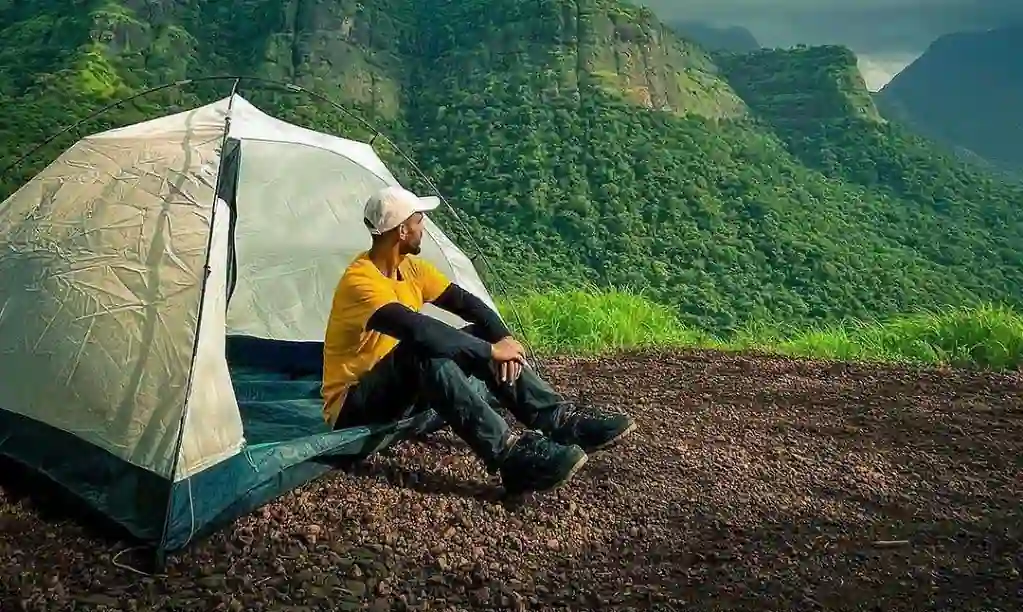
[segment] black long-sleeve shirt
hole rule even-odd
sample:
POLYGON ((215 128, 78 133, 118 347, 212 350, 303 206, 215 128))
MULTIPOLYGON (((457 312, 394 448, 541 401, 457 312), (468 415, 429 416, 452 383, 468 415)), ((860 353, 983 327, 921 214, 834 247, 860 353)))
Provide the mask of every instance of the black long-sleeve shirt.
POLYGON ((396 338, 401 342, 408 342, 431 356, 455 358, 464 357, 480 360, 489 360, 491 356, 491 344, 509 335, 509 331, 496 313, 477 297, 452 282, 432 304, 454 314, 474 325, 480 332, 478 337, 452 327, 433 318, 414 311, 403 304, 391 303, 378 308, 367 322, 367 328, 396 338))

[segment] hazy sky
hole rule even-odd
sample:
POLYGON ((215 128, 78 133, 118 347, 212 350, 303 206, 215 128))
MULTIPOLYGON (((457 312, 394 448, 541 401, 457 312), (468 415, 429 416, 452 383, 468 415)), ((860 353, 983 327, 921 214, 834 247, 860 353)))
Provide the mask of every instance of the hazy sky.
POLYGON ((697 20, 719 25, 740 25, 749 29, 762 45, 771 47, 804 44, 844 44, 857 52, 868 88, 877 89, 925 50, 933 40, 943 34, 959 30, 984 29, 1023 22, 1023 0, 634 0, 652 8, 662 20, 697 20))

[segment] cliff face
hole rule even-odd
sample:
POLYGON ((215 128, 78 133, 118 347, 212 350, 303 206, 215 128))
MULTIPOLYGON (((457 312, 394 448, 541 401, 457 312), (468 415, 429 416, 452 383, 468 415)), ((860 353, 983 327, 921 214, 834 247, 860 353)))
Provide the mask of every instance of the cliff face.
POLYGON ((72 33, 60 54, 38 53, 35 74, 58 74, 76 79, 72 86, 97 97, 110 97, 129 88, 165 83, 191 76, 218 73, 265 76, 300 83, 386 118, 398 118, 405 101, 418 95, 407 88, 439 83, 457 88, 477 76, 499 70, 512 79, 529 77, 527 70, 540 71, 562 88, 577 89, 581 83, 592 84, 643 107, 708 117, 728 117, 743 114, 743 103, 717 75, 715 66, 702 50, 677 38, 648 12, 605 0, 553 0, 525 3, 514 0, 417 2, 413 0, 221 0, 215 3, 192 0, 93 0, 68 14, 62 2, 41 0, 36 11, 2 8, 6 57, 0 73, 16 71, 19 58, 12 56, 20 41, 39 48, 39 34, 72 33))
POLYGON ((552 95, 571 94, 592 85, 645 108, 710 117, 731 117, 743 114, 743 103, 718 76, 716 67, 703 51, 679 39, 648 12, 606 0, 569 0, 528 3, 512 0, 445 2, 443 8, 421 13, 418 51, 429 67, 420 72, 449 90, 476 87, 480 78, 498 74, 519 84, 538 84, 552 95), (446 78, 436 79, 433 75, 439 73, 446 78))
POLYGON ((877 104, 884 115, 956 151, 965 158, 978 157, 1002 169, 1023 173, 1023 75, 1023 25, 982 32, 949 34, 935 41, 924 54, 899 74, 877 94, 877 104))
POLYGON ((405 54, 407 39, 414 30, 413 15, 408 12, 409 2, 388 0, 365 3, 354 0, 224 0, 213 3, 190 0, 125 0, 117 3, 110 1, 86 14, 92 25, 90 36, 92 47, 120 71, 132 74, 135 86, 155 85, 183 78, 212 74, 234 74, 265 77, 299 83, 340 98, 345 102, 393 119, 400 111, 403 85, 413 67, 405 54))

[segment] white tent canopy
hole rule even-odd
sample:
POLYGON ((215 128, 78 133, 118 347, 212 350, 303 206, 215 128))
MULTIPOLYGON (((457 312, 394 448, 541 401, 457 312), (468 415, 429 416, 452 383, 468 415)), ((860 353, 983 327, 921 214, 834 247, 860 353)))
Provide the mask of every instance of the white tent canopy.
MULTIPOLYGON (((322 341, 335 285, 348 262, 371 243, 361 217, 363 203, 372 191, 397 182, 369 145, 305 129, 268 116, 236 94, 206 106, 82 138, 0 206, 0 407, 78 436, 125 460, 169 479, 180 480, 237 453, 244 447, 242 424, 225 357, 225 335, 234 334, 289 341, 322 341), (229 306, 227 300, 232 245, 237 263, 236 282, 229 306), (232 149, 238 153, 234 167, 221 159, 232 149), (222 152, 226 132, 230 146, 222 152)), ((468 258, 428 219, 422 256, 493 307, 493 302, 468 258)), ((423 311, 456 325, 463 322, 434 308, 423 311)))

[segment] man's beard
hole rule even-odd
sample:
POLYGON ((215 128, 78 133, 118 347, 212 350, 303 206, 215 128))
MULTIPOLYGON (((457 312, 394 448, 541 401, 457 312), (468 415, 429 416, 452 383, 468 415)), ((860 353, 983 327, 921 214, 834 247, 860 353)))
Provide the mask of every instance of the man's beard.
POLYGON ((403 255, 404 254, 419 255, 421 251, 421 244, 417 244, 413 245, 407 243, 401 250, 403 255))

